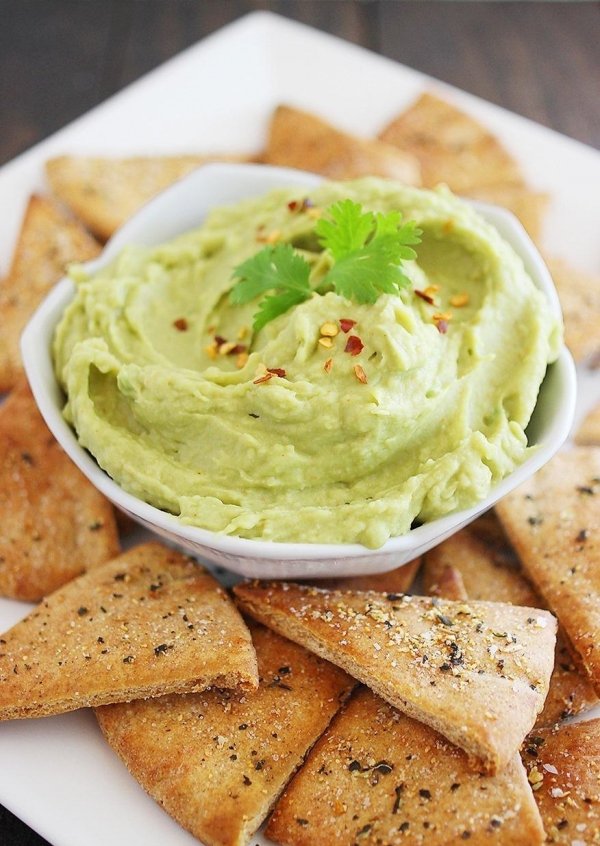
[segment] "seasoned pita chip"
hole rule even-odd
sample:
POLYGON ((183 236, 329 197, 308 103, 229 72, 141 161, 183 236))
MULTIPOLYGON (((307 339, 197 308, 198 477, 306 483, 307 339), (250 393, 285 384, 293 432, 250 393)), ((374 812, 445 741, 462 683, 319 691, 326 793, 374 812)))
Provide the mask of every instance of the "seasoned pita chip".
POLYGON ((600 322, 600 276, 574 269, 560 259, 546 258, 547 264, 557 289, 562 309, 565 326, 565 341, 575 359, 581 361, 592 356, 592 366, 597 366, 600 362, 600 333, 598 329, 600 322))
POLYGON ((535 241, 540 240, 543 218, 548 207, 550 198, 548 194, 533 191, 528 188, 518 184, 500 184, 481 187, 475 187, 469 188, 465 195, 470 198, 501 206, 512 212, 520 221, 532 239, 535 241))
POLYGON ((543 730, 530 737, 522 752, 523 758, 547 835, 547 842, 564 846, 585 846, 600 843, 600 718, 590 721, 561 726, 551 730, 543 730))
POLYGON ((510 183, 523 184, 523 179, 518 165, 493 134, 476 120, 450 103, 429 92, 424 92, 411 107, 399 115, 380 135, 381 140, 415 156, 421 164, 422 179, 424 187, 433 187, 440 183, 446 183, 456 193, 467 193, 472 189, 481 189, 487 186, 510 183))
POLYGON ((278 804, 267 828, 267 836, 287 846, 410 846, 417 844, 444 846, 466 842, 475 846, 500 843, 516 846, 534 846, 544 842, 542 823, 517 753, 499 775, 485 778, 470 768, 466 755, 430 728, 405 716, 364 688, 352 698, 320 740, 278 804))
POLYGON ((255 582, 234 587, 240 606, 253 617, 346 670, 396 707, 440 732, 492 772, 505 766, 519 747, 543 705, 553 664, 556 622, 548 612, 495 603, 461 603, 405 595, 331 591, 291 584, 255 582))
POLYGON ((570 643, 598 692, 600 692, 600 555, 600 448, 578 447, 561 453, 534 476, 502 500, 496 507, 497 513, 531 580, 552 610, 556 613, 570 643))
POLYGON ((307 583, 313 584, 317 587, 335 590, 374 591, 383 592, 406 593, 412 585, 421 564, 421 557, 393 570, 368 576, 342 577, 307 581, 307 583))
POLYGON ((68 458, 45 425, 25 380, 23 379, 0 407, 0 509, 1 519, 0 546, 0 595, 28 601, 37 601, 87 570, 104 563, 120 551, 113 508, 68 458))
POLYGON ((257 691, 242 695, 236 692, 215 691, 107 706, 96 711, 104 735, 133 775, 167 812, 207 846, 244 846, 258 828, 310 748, 325 729, 356 682, 342 671, 287 640, 262 627, 253 626, 252 633, 257 654, 260 685, 257 691))
POLYGON ((400 151, 391 146, 378 141, 362 139, 340 131, 316 116, 284 105, 275 110, 271 122, 265 158, 267 164, 297 168, 324 175, 332 179, 344 180, 368 175, 392 178, 409 185, 420 185, 420 173, 418 161, 411 154, 400 151))
MULTIPOLYGON (((545 602, 524 576, 518 559, 496 519, 486 515, 427 553, 424 571, 424 585, 427 592, 449 599, 466 599, 507 602, 516 605, 544 608, 545 602), (456 596, 451 583, 448 591, 449 572, 453 574, 455 582, 459 580, 463 587, 463 596, 456 596), (490 532, 492 520, 496 521, 496 532, 490 532), (496 540, 490 543, 489 537, 496 534, 496 540)), ((586 675, 576 667, 563 632, 558 628, 554 669, 544 707, 536 722, 536 726, 549 726, 566 717, 587 710, 597 703, 597 697, 586 675)))
POLYGON ((26 618, 0 637, 0 719, 39 717, 86 707, 168 694, 203 690, 209 686, 255 688, 257 684, 256 657, 248 630, 226 593, 203 568, 184 556, 155 542, 134 548, 105 565, 88 572, 48 597, 26 618))
POLYGON ((143 205, 167 187, 204 164, 219 161, 250 161, 249 157, 208 155, 181 155, 160 157, 137 157, 121 159, 64 156, 49 160, 46 164, 47 179, 54 194, 69 206, 82 221, 102 240, 106 240, 143 205))
POLYGON ((577 443, 583 445, 593 445, 600 446, 600 405, 595 408, 587 415, 582 424, 575 437, 577 443))
POLYGON ((85 261, 94 257, 99 251, 99 245, 83 228, 54 201, 46 197, 32 196, 27 207, 8 276, 0 282, 0 392, 8 391, 15 385, 22 371, 19 346, 20 335, 29 318, 51 287, 63 276, 68 263, 74 261, 85 261))

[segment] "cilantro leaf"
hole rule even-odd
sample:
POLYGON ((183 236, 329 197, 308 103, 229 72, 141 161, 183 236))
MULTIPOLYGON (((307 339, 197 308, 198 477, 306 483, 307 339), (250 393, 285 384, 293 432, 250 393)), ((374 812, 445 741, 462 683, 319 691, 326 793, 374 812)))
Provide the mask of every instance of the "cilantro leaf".
POLYGON ((267 323, 284 313, 294 306, 298 305, 303 302, 308 298, 303 290, 292 288, 281 293, 269 295, 261 300, 258 311, 254 316, 253 325, 254 331, 258 331, 264 327, 267 323))
POLYGON ((409 248, 401 246, 393 234, 386 234, 373 240, 363 248, 348 254, 336 262, 329 271, 324 281, 333 286, 336 292, 347 299, 362 303, 375 303, 381 293, 396 294, 399 288, 408 286, 410 281, 398 266, 401 259, 400 253, 409 248))
POLYGON ((312 293, 309 284, 310 264, 288 244, 278 244, 263 249, 234 269, 233 276, 239 280, 229 294, 233 304, 246 304, 261 294, 274 289, 303 291, 306 295, 305 299, 312 293))
POLYGON ((338 260, 347 254, 363 247, 375 224, 375 216, 370 212, 364 212, 361 205, 347 199, 334 203, 328 210, 331 220, 324 218, 320 218, 314 230, 321 245, 330 252, 334 260, 338 260))

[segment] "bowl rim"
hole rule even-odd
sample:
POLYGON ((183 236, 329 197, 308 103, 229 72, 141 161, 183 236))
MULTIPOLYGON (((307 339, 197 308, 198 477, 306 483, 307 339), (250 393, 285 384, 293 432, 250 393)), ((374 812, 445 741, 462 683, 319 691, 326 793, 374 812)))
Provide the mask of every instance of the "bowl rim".
MULTIPOLYGON (((66 453, 95 487, 117 506, 146 525, 202 547, 241 558, 273 560, 326 560, 408 552, 413 549, 432 546, 491 507, 500 499, 532 475, 555 454, 568 436, 573 420, 576 396, 576 377, 573 359, 564 345, 558 358, 548 369, 555 368, 563 387, 561 401, 544 442, 519 466, 492 488, 486 498, 470 508, 453 512, 409 530, 406 534, 389 538, 382 546, 372 549, 357 543, 318 543, 269 541, 226 535, 182 523, 178 517, 160 509, 127 492, 100 467, 91 454, 80 445, 74 431, 65 420, 58 399, 63 396, 54 374, 51 352, 51 340, 57 324, 75 291, 73 283, 66 275, 53 288, 34 312, 20 337, 24 367, 35 401, 48 427, 66 453)), ((272 188, 290 185, 309 188, 324 180, 308 172, 256 164, 216 163, 202 166, 166 189, 144 206, 113 235, 98 257, 81 265, 91 272, 95 272, 110 262, 126 243, 133 243, 128 232, 138 230, 169 198, 173 199, 185 186, 208 179, 223 181, 228 178, 257 185, 263 180, 263 187, 252 193, 257 196, 272 188)), ((515 216, 506 210, 489 204, 462 198, 483 215, 515 249, 536 285, 547 296, 553 315, 562 317, 557 293, 548 270, 531 239, 515 216)), ((215 201, 212 206, 224 205, 223 201, 215 201)), ((205 215, 199 214, 198 226, 205 215)))

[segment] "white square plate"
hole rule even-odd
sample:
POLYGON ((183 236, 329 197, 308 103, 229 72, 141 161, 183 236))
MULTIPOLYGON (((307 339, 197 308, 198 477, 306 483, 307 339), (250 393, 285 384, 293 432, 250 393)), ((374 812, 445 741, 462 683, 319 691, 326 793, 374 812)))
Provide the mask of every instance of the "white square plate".
MULTIPOLYGON (((254 13, 198 43, 1 169, 0 192, 6 225, 0 235, 0 255, 6 267, 27 198, 32 191, 44 189, 43 164, 49 157, 63 153, 113 155, 214 151, 253 152, 262 147, 269 114, 281 101, 319 113, 336 125, 353 132, 374 134, 425 88, 435 88, 489 126, 515 155, 532 185, 553 195, 545 233, 547 249, 593 272, 600 267, 600 241, 597 236, 597 199, 600 192, 600 154, 594 150, 398 64, 314 30, 267 13, 254 13)), ((104 741, 90 711, 83 711, 63 716, 0 724, 0 801, 56 846, 189 846, 198 842, 171 820, 138 786, 104 741)), ((580 370, 580 400, 577 420, 600 396, 599 380, 580 370)), ((0 599, 0 632, 15 623, 29 608, 23 604, 0 599)), ((257 835, 251 844, 264 844, 268 841, 257 835)))

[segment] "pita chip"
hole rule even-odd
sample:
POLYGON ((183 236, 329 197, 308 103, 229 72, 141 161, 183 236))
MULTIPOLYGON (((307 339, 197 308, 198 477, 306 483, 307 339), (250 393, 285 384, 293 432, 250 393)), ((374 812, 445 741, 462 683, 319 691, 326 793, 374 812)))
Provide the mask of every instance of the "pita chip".
POLYGON ((0 282, 0 392, 8 391, 15 385, 22 371, 19 344, 20 335, 30 317, 48 291, 64 274, 67 264, 74 261, 85 261, 97 255, 100 247, 84 228, 54 201, 48 198, 34 195, 29 200, 14 253, 11 267, 6 278, 0 282))
POLYGON ((566 262, 556 258, 545 258, 557 289, 562 309, 565 326, 565 341, 577 362, 591 357, 593 367, 598 365, 597 357, 600 352, 600 333, 598 329, 600 322, 600 277, 571 267, 566 262))
POLYGON ((472 189, 481 189, 487 186, 523 183, 521 172, 516 162, 493 134, 476 120, 450 103, 429 92, 425 92, 411 106, 392 121, 379 136, 381 140, 415 156, 420 162, 424 187, 434 187, 440 183, 445 183, 456 193, 468 193, 472 189))
POLYGON ((114 511, 111 505, 83 475, 67 456, 46 427, 24 377, 0 407, 0 512, 2 516, 2 531, 0 535, 0 595, 20 600, 37 601, 82 573, 107 561, 118 553, 119 547, 114 511))
POLYGON ((256 657, 248 630, 225 592, 203 568, 181 554, 154 542, 132 549, 112 561, 85 574, 49 596, 24 619, 0 637, 0 719, 40 717, 85 707, 163 695, 203 690, 209 686, 255 688, 257 684, 256 657))
POLYGON ((309 749, 325 729, 355 682, 341 670, 263 627, 253 626, 252 633, 257 655, 260 682, 258 690, 243 695, 236 691, 211 691, 101 707, 96 713, 104 735, 133 775, 159 804, 182 825, 207 846, 244 846, 258 828, 309 749))
POLYGON ((337 590, 371 591, 401 593, 406 593, 413 583, 421 564, 421 557, 392 570, 371 575, 322 579, 315 579, 307 583, 313 584, 318 587, 337 590))
POLYGON ((600 843, 600 718, 540 731, 530 737, 522 752, 523 758, 547 835, 547 842, 561 846, 585 846, 600 843))
POLYGON ((379 141, 362 139, 340 131, 316 116, 281 104, 275 111, 271 121, 265 158, 267 164, 297 168, 321 174, 331 179, 344 180, 368 175, 392 178, 409 185, 420 185, 420 171, 417 158, 379 141))
POLYGON ((307 762, 290 784, 276 808, 265 833, 276 842, 288 846, 415 846, 444 846, 466 842, 475 846, 503 843, 513 846, 535 846, 544 842, 543 828, 524 770, 516 753, 499 775, 485 778, 471 769, 466 755, 430 728, 404 715, 366 689, 361 689, 347 704, 312 751, 307 762))
POLYGON ((600 405, 598 405, 586 416, 580 428, 575 435, 575 442, 582 445, 591 445, 600 446, 600 405))
POLYGON ((501 206, 512 212, 520 221, 532 239, 536 241, 540 240, 544 215, 548 207, 550 199, 548 194, 534 191, 520 184, 506 183, 495 185, 489 185, 469 188, 465 195, 470 198, 501 206))
POLYGON ((234 591, 243 610, 270 627, 339 666, 408 715, 429 725, 466 751, 491 773, 507 764, 534 723, 545 699, 552 670, 555 638, 555 619, 547 612, 497 603, 459 603, 423 597, 381 593, 328 591, 293 584, 257 582, 235 586, 234 591))
POLYGON ((577 447, 558 454, 534 476, 502 500, 496 507, 497 513, 531 580, 548 605, 557 616, 571 646, 594 686, 600 693, 600 545, 600 448, 577 447))
MULTIPOLYGON (((503 602, 530 607, 546 608, 545 602, 525 577, 517 557, 495 517, 491 514, 476 521, 426 554, 424 581, 426 592, 435 591, 435 595, 450 599, 456 598, 503 602), (458 598, 447 586, 449 571, 462 583, 464 595, 458 598), (497 522, 496 541, 489 543, 491 521, 497 522)), ((536 722, 536 726, 552 725, 560 720, 588 709, 597 703, 597 697, 586 675, 576 667, 560 626, 557 635, 554 669, 544 707, 536 722)))
POLYGON ((250 157, 236 156, 198 155, 180 155, 159 157, 108 158, 63 156, 49 160, 46 164, 46 175, 53 193, 71 208, 74 212, 98 238, 105 241, 143 205, 163 190, 204 164, 219 161, 248 161, 250 157))

